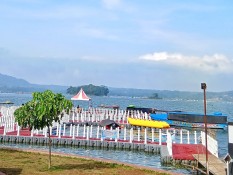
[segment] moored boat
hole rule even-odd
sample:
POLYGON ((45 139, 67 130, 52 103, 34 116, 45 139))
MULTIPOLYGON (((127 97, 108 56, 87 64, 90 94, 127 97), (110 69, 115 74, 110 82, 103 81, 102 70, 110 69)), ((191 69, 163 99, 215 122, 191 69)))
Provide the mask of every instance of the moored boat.
POLYGON ((128 121, 131 125, 138 126, 150 127, 155 128, 168 128, 170 127, 168 123, 164 121, 160 121, 148 120, 140 119, 130 118, 129 116, 128 121))
MULTIPOLYGON (((205 127, 204 118, 204 114, 191 113, 185 112, 178 111, 174 112, 163 112, 151 113, 150 116, 152 120, 160 121, 164 121, 168 123, 169 125, 177 127, 182 127, 199 128, 203 128, 205 127)), ((219 112, 217 112, 215 113, 206 115, 207 119, 207 128, 218 129, 226 129, 227 127, 227 116, 219 112)))
POLYGON ((156 110, 152 108, 142 107, 137 106, 133 105, 129 105, 126 109, 126 111, 139 111, 145 113, 145 112, 147 113, 151 113, 156 110))
POLYGON ((113 109, 119 110, 120 108, 120 106, 118 105, 106 105, 102 104, 98 106, 100 108, 113 109))

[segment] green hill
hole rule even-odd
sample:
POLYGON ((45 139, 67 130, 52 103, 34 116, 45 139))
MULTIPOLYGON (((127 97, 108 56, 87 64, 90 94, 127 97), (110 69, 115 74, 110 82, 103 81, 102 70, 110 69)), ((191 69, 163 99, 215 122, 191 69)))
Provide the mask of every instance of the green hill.
POLYGON ((29 93, 37 91, 43 91, 49 89, 55 92, 58 92, 65 93, 68 87, 68 86, 50 85, 42 85, 32 84, 25 80, 6 75, 0 73, 0 92, 5 93, 29 93))
POLYGON ((21 87, 27 87, 31 86, 31 84, 25 80, 16 78, 11 76, 5 75, 4 75, 0 73, 0 87, 16 87, 14 86, 21 87))

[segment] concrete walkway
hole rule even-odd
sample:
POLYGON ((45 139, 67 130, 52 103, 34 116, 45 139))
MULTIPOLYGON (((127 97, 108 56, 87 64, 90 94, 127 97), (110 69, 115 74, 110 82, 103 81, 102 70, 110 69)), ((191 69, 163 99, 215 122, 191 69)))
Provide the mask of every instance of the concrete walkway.
MULTIPOLYGON (((225 167, 226 169, 226 164, 218 158, 214 156, 209 154, 208 157, 208 162, 209 172, 210 172, 215 175, 226 175, 225 167)), ((194 155, 193 155, 197 161, 205 167, 206 167, 206 155, 204 154, 196 154, 194 155)))

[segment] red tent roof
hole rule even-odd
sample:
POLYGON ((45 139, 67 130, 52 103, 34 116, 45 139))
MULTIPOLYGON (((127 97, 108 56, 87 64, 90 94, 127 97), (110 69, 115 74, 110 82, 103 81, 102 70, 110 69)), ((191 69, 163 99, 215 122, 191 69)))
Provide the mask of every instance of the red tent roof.
POLYGON ((85 93, 82 88, 81 88, 79 92, 77 93, 79 94, 77 94, 70 99, 73 100, 83 100, 88 101, 92 99, 88 97, 85 93))

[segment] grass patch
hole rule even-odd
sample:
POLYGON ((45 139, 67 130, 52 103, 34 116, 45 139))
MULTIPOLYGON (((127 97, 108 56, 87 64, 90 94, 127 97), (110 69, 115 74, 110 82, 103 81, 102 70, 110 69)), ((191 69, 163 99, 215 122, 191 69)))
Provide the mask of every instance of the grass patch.
POLYGON ((26 152, 14 150, 4 149, 0 149, 0 171, 8 175, 16 175, 20 174, 25 175, 44 175, 65 174, 74 175, 78 174, 83 175, 90 175, 94 174, 111 175, 117 174, 126 175, 130 174, 145 175, 167 175, 172 173, 157 172, 155 171, 142 169, 135 167, 127 166, 122 164, 112 163, 108 163, 87 159, 82 158, 58 156, 52 156, 52 166, 50 170, 48 170, 48 155, 44 154, 26 152))

